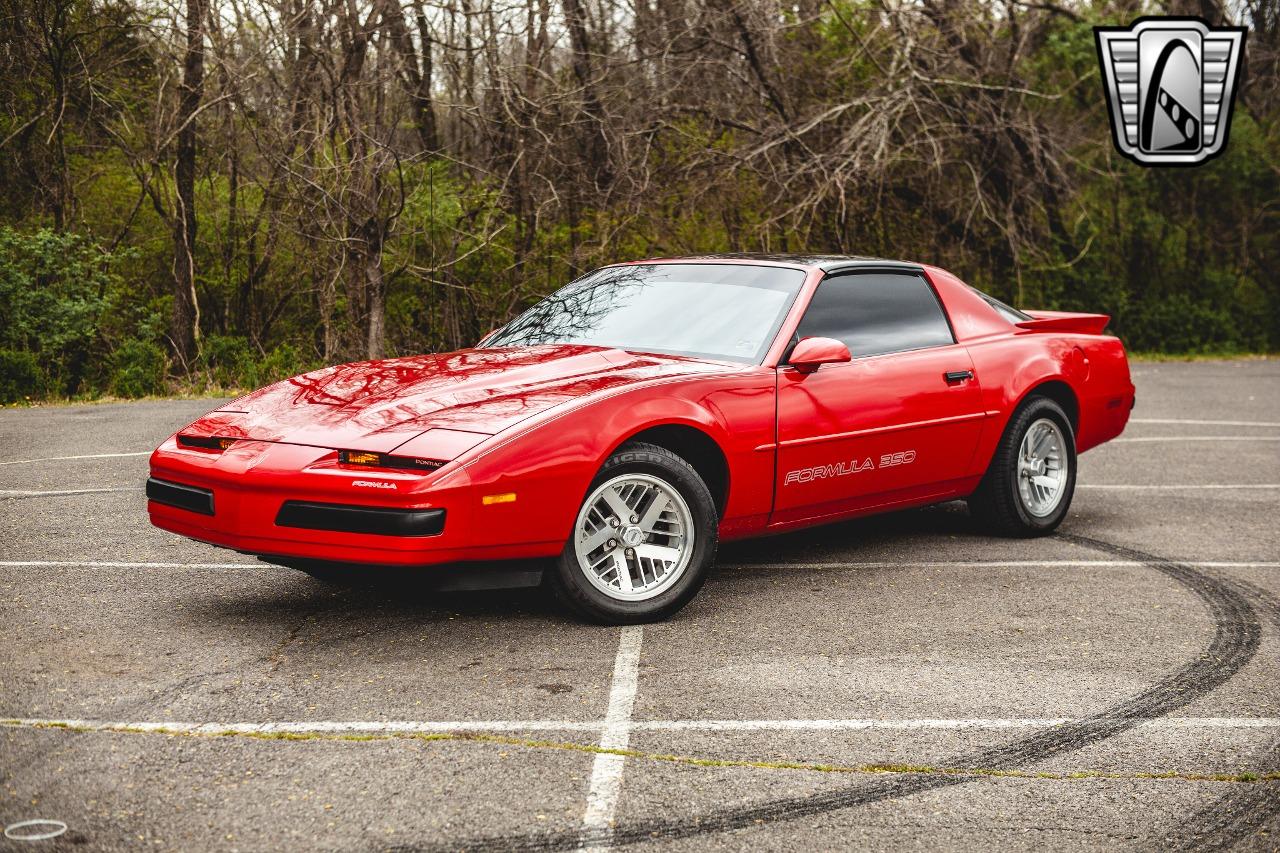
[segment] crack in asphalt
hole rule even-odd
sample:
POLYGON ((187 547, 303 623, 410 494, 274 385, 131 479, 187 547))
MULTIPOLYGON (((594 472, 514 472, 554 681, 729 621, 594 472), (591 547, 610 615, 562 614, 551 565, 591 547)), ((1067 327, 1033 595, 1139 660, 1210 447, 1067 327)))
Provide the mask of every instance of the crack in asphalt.
MULTIPOLYGON (((258 652, 243 656, 234 662, 225 662, 220 668, 192 673, 172 678, 154 688, 149 696, 136 698, 123 704, 120 713, 127 717, 144 710, 164 706, 184 696, 189 689, 203 681, 242 671, 254 664, 268 665, 266 675, 272 678, 283 660, 283 655, 309 621, 333 606, 330 602, 322 601, 307 610, 269 653, 258 652)), ((59 744, 38 745, 19 760, 15 760, 7 767, 0 767, 0 784, 8 784, 39 761, 47 758, 58 748, 74 750, 77 746, 63 747, 59 744)))
MULTIPOLYGON (((1261 621, 1245 595, 1234 585, 1188 565, 1084 536, 1058 533, 1057 538, 1103 552, 1127 556, 1170 578, 1198 597, 1211 614, 1214 636, 1201 654, 1136 695, 1113 704, 1092 715, 1050 731, 1029 735, 1007 744, 981 749, 938 763, 956 767, 1014 767, 1046 760, 1119 735, 1150 718, 1166 715, 1195 701, 1228 681, 1255 657, 1261 642, 1261 621)), ((721 833, 829 813, 970 782, 970 777, 908 776, 868 784, 858 783, 821 793, 724 808, 686 819, 652 819, 618 823, 610 833, 585 833, 579 830, 547 834, 517 834, 483 837, 441 845, 397 846, 396 851, 555 851, 605 845, 620 846, 721 833)))

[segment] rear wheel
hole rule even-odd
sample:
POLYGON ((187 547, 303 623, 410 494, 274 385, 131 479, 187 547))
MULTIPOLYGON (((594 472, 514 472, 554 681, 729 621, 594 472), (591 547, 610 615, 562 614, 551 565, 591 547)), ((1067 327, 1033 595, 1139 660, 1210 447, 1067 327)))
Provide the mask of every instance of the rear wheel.
POLYGON ((994 532, 1004 535, 1026 537, 1045 535, 1056 529, 1065 517, 1074 493, 1077 460, 1073 432, 1069 418, 1057 403, 1045 397, 1034 397, 1025 402, 1011 418, 980 487, 968 500, 971 513, 994 532))
POLYGON ((709 489, 688 463, 664 447, 639 442, 627 445, 610 457, 592 482, 577 515, 571 536, 557 562, 546 574, 546 582, 559 600, 587 619, 610 624, 629 624, 661 620, 680 610, 700 589, 714 560, 717 543, 718 516, 709 489))

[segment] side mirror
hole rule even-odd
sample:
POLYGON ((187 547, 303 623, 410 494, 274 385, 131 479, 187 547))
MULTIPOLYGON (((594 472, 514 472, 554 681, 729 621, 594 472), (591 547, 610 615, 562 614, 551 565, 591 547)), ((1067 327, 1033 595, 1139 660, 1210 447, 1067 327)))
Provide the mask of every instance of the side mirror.
POLYGON ((851 354, 847 346, 842 342, 834 339, 822 337, 809 337, 798 342, 790 355, 788 363, 802 373, 811 373, 824 364, 850 362, 851 354))

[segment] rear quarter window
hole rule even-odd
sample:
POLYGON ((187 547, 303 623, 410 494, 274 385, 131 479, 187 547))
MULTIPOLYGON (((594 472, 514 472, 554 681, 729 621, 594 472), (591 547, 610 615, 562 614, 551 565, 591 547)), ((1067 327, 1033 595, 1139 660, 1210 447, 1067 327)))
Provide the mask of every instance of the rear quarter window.
POLYGON ((1035 319, 1028 315, 975 288, 971 288, 976 293, 1006 320, 1012 324, 1035 319))

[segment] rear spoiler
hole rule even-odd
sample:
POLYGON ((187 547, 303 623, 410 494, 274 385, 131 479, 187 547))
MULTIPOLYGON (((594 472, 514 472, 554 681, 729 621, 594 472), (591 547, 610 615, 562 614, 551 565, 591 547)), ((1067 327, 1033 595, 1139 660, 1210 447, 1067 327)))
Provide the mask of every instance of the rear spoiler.
POLYGON ((1033 319, 1015 323, 1019 328, 1040 332, 1072 332, 1086 334, 1101 334, 1111 320, 1110 315, 1084 313, 1049 311, 1023 311, 1033 319))

